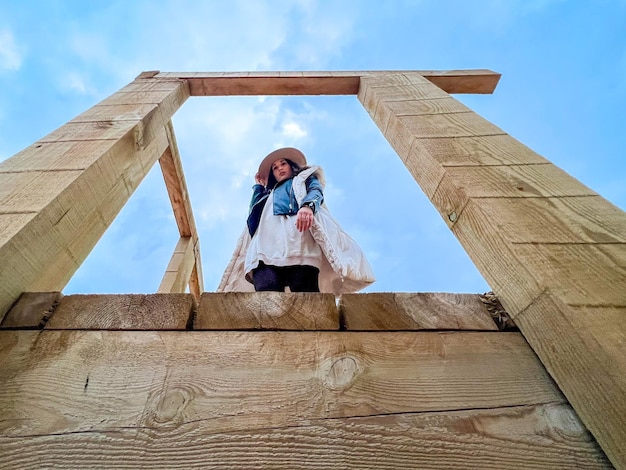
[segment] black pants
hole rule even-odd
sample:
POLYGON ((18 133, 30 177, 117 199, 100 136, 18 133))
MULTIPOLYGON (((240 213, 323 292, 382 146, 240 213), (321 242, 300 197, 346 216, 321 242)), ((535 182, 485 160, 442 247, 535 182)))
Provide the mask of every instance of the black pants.
POLYGON ((253 272, 253 282, 256 291, 275 291, 284 292, 286 286, 289 286, 291 292, 319 292, 319 269, 312 266, 289 266, 281 267, 269 265, 260 262, 259 266, 253 272))

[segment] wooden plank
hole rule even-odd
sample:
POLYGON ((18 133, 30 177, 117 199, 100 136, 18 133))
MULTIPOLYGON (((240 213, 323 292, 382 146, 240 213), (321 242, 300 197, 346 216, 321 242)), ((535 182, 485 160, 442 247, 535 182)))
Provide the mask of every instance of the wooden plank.
POLYGON ((446 94, 442 97, 430 99, 411 99, 399 101, 385 101, 384 104, 390 113, 396 116, 422 116, 436 114, 461 113, 466 112, 472 112, 469 108, 459 101, 446 94))
POLYGON ((490 214, 490 221, 495 230, 501 231, 510 243, 599 243, 603 244, 618 243, 626 243, 626 218, 621 210, 600 196, 523 198, 487 198, 480 201, 481 206, 490 214), (510 213, 519 213, 519 217, 511 218, 510 213))
POLYGON ((63 298, 45 326, 45 330, 88 329, 117 330, 185 330, 190 322, 192 311, 195 307, 192 295, 184 294, 156 294, 70 295, 63 298))
POLYGON ((194 247, 191 237, 181 237, 178 242, 173 253, 163 278, 157 292, 160 293, 184 293, 188 285, 195 262, 194 255, 194 247))
POLYGON ((417 77, 422 77, 449 93, 493 93, 501 75, 488 70, 426 71, 401 71, 341 71, 319 72, 232 72, 228 73, 218 72, 169 72, 156 74, 153 79, 183 79, 189 81, 192 96, 257 95, 318 95, 323 94, 338 95, 356 94, 359 90, 359 81, 361 77, 396 76, 409 83, 415 82, 417 77))
MULTIPOLYGON (((18 173, 6 172, 0 173, 3 188, 11 188, 10 194, 4 189, 0 199, 0 213, 15 212, 38 212, 21 227, 11 226, 15 235, 0 246, 0 257, 7 268, 0 271, 0 317, 4 314, 23 291, 54 291, 61 290, 156 160, 161 156, 165 148, 163 126, 188 96, 188 85, 182 81, 170 81, 170 90, 162 95, 160 104, 136 121, 104 121, 100 124, 88 123, 69 123, 51 134, 52 138, 101 142, 94 147, 99 152, 83 155, 90 148, 67 142, 53 160, 56 166, 69 169, 56 172, 46 171, 38 173, 23 165, 18 173), (43 177, 47 194, 37 190, 36 184, 43 177), (32 188, 32 194, 26 195, 21 192, 26 187, 32 188), (108 145, 101 144, 111 139, 108 145)), ((35 150, 48 147, 46 138, 18 160, 22 163, 34 161, 35 150)), ((124 104, 143 104, 138 93, 123 93, 126 97, 124 104)), ((109 99, 102 104, 116 104, 109 99)), ((11 168, 9 163, 1 169, 11 168)))
POLYGON ((36 212, 32 211, 27 212, 11 213, 0 213, 0 246, 2 246, 19 233, 22 228, 36 216, 36 212))
POLYGON ((92 140, 90 141, 39 142, 32 144, 14 156, 0 164, 0 172, 4 173, 55 170, 59 171, 82 170, 93 164, 104 154, 109 153, 116 143, 110 140, 92 140))
POLYGON ((420 143, 429 155, 445 167, 452 166, 466 166, 477 165, 481 166, 549 163, 549 161, 509 135, 502 134, 476 137, 430 138, 420 138, 420 143))
POLYGON ((20 297, 16 303, 9 311, 0 325, 0 328, 43 328, 43 327, 62 298, 63 294, 59 292, 25 292, 20 297))
POLYGON ((78 170, 58 171, 37 171, 13 173, 0 173, 0 211, 4 213, 19 213, 38 212, 55 200, 58 192, 75 182, 83 172, 78 170))
POLYGON ((475 200, 469 200, 451 228, 452 231, 489 285, 499 298, 507 312, 514 316, 532 302, 534 298, 540 294, 542 288, 529 270, 520 261, 515 252, 515 248, 505 237, 503 233, 495 229, 490 222, 490 213, 485 211, 475 200))
POLYGON ((598 309, 568 306, 559 300, 560 294, 547 290, 516 317, 516 324, 526 332, 526 337, 578 412, 583 421, 598 441, 616 468, 620 468, 626 459, 626 382, 626 309, 613 307, 598 309))
POLYGON ((82 122, 115 121, 132 121, 140 119, 158 107, 158 104, 152 103, 141 103, 109 105, 105 102, 89 109, 70 121, 75 123, 82 122))
POLYGON ((411 134, 417 138, 431 137, 470 137, 496 135, 505 134, 502 130, 473 112, 455 112, 446 114, 418 115, 408 116, 404 115, 399 117, 393 116, 389 119, 398 119, 401 123, 411 134))
POLYGON ((252 329, 291 330, 339 330, 339 317, 334 295, 330 294, 310 293, 248 292, 232 292, 228 293, 203 293, 201 299, 196 317, 194 321, 193 329, 204 330, 229 330, 252 329))
POLYGON ((537 165, 511 165, 480 167, 476 166, 462 167, 447 167, 446 172, 456 181, 458 186, 464 187, 470 197, 479 198, 504 197, 594 196, 598 196, 598 194, 575 179, 558 167, 552 164, 539 164, 537 165))
POLYGON ((38 140, 39 143, 56 142, 86 141, 91 140, 119 140, 136 126, 139 120, 130 120, 116 121, 108 120, 110 121, 86 122, 69 122, 38 140))
POLYGON ((99 426, 86 432, 59 435, 24 436, 19 439, 0 438, 0 465, 6 469, 25 469, 46 467, 99 468, 219 468, 326 469, 330 468, 353 469, 513 469, 517 470, 557 468, 562 469, 608 469, 612 467, 568 405, 543 405, 485 410, 453 411, 441 413, 402 414, 370 417, 299 420, 288 426, 270 426, 247 429, 238 428, 227 432, 212 429, 212 421, 181 422, 176 427, 158 426, 105 431, 99 426))
POLYGON ((121 428, 157 428, 174 430, 183 423, 204 423, 216 432, 290 426, 301 420, 505 407, 565 402, 562 396, 520 333, 468 332, 348 332, 123 331, 43 330, 0 331, 0 401, 0 433, 2 437, 78 433, 96 429, 113 433, 121 428))
MULTIPOLYGON (((548 288, 564 303, 572 305, 603 306, 613 306, 626 307, 626 243, 602 244, 598 243, 592 244, 536 244, 514 244, 514 254, 544 289, 548 288)), ((626 327, 626 322, 622 326, 626 327)))
POLYGON ((22 227, 13 227, 15 235, 0 246, 0 255, 5 267, 0 273, 0 315, 4 314, 23 291, 52 291, 61 290, 125 203, 149 169, 151 162, 156 161, 166 147, 167 141, 163 133, 161 139, 156 139, 143 151, 136 152, 133 136, 129 136, 113 144, 107 152, 103 154, 97 164, 91 166, 63 188, 57 186, 53 189, 58 195, 45 205, 35 198, 32 208, 22 206, 22 210, 39 211, 35 216, 27 219, 22 227))
MULTIPOLYGON (((508 137, 480 137, 490 131, 485 121, 468 113, 435 114, 428 116, 409 116, 395 114, 404 110, 387 106, 390 87, 386 88, 382 79, 359 94, 359 98, 370 115, 426 192, 513 319, 548 290, 560 302, 581 307, 619 308, 626 304, 626 244, 612 234, 621 231, 626 222, 626 214, 600 200, 597 194, 549 162, 533 162, 538 157, 521 145, 512 146, 508 137), (577 204, 558 214, 554 211, 527 211, 558 199, 573 201, 577 204), (557 232, 561 237, 564 232, 583 241, 553 242, 557 232), (510 198, 540 198, 541 202, 511 202, 510 198), (502 165, 494 165, 492 155, 504 154, 502 165), (591 204, 603 208, 600 214, 589 215, 591 204), (590 204, 581 203, 583 197, 590 197, 590 204), (431 176, 419 176, 420 168, 431 176), (518 243, 522 237, 529 238, 530 242, 518 243), (507 230, 499 230, 498 224, 507 226, 507 230), (548 225, 558 219, 556 228, 548 225), (452 148, 451 157, 444 156, 452 148), (519 227, 521 232, 511 235, 519 227), (547 225, 542 232, 540 224, 547 225)), ((519 326, 525 337, 537 336, 537 343, 530 341, 534 348, 545 348, 556 366, 552 368, 557 381, 570 362, 566 352, 574 339, 555 335, 551 343, 545 344, 541 331, 556 323, 557 313, 547 311, 533 323, 519 326)), ((616 466, 626 466, 626 458, 613 450, 613 442, 604 438, 623 423, 613 413, 602 411, 600 398, 591 393, 593 402, 576 401, 573 406, 583 414, 597 413, 596 436, 616 466)), ((624 396, 624 388, 599 379, 600 370, 588 372, 606 397, 624 396)), ((623 359, 614 353, 623 342, 609 335, 603 342, 613 361, 623 359)), ((428 87, 421 81, 413 97, 401 96, 402 101, 423 99, 428 87)), ((575 381, 562 381, 565 392, 576 393, 566 387, 577 387, 575 381)), ((579 342, 582 355, 588 346, 579 342)), ((555 204, 557 210, 568 202, 555 204)), ((581 332, 584 339, 593 333, 581 332)), ((581 310, 574 315, 586 315, 581 310)))
POLYGON ((196 240, 193 246, 194 254, 194 263, 189 281, 189 287, 190 291, 194 296, 197 303, 199 303, 201 295, 204 290, 204 286, 202 270, 201 255, 200 245, 199 240, 196 240))
POLYGON ((182 164, 171 120, 166 127, 169 145, 165 153, 159 158, 159 162, 163 175, 168 193, 172 206, 179 231, 181 237, 190 237, 197 238, 197 233, 189 196, 183 170, 182 164))
POLYGON ((227 77, 205 78, 194 77, 188 79, 191 96, 226 96, 235 95, 239 96, 254 95, 349 95, 358 93, 359 77, 333 77, 329 76, 311 77, 277 77, 227 77))
POLYGON ((469 330, 498 331, 497 325, 492 319, 485 306, 477 294, 427 293, 369 293, 365 294, 343 294, 340 299, 339 310, 346 330, 366 331, 377 330, 469 330))
POLYGON ((190 291, 195 297, 198 303, 204 289, 201 258, 198 236, 181 160, 172 124, 170 120, 165 127, 169 145, 167 150, 161 157, 159 161, 174 214, 181 237, 191 237, 193 248, 194 263, 192 267, 191 276, 188 280, 190 291))

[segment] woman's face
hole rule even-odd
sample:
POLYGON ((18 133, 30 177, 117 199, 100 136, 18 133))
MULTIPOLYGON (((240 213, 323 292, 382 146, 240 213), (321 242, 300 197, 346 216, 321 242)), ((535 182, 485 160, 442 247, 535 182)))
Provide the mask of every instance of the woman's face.
POLYGON ((273 163, 271 168, 274 176, 278 183, 293 176, 293 171, 291 167, 288 162, 284 159, 279 159, 273 163))

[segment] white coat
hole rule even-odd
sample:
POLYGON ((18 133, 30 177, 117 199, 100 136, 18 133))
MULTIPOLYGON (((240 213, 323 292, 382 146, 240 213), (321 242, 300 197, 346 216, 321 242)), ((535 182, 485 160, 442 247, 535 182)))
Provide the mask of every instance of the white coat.
MULTIPOLYGON (((364 288, 375 281, 372 269, 363 252, 356 242, 346 233, 342 229, 336 220, 332 217, 324 202, 316 214, 310 231, 314 239, 322 249, 323 256, 319 279, 320 291, 337 294, 355 292, 364 288)), ((245 279, 244 267, 247 251, 251 238, 246 225, 243 232, 239 238, 231 260, 225 270, 217 290, 221 292, 239 292, 254 291, 254 286, 245 279)), ((306 195, 306 179, 314 172, 323 185, 324 180, 321 168, 313 166, 302 171, 293 179, 293 186, 296 199, 299 205, 306 195)))

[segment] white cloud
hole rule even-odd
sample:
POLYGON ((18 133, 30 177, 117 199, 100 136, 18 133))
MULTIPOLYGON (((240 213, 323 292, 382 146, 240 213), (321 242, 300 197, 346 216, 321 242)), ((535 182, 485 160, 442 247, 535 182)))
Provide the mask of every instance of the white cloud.
POLYGON ((7 30, 2 30, 0 33, 0 70, 16 71, 20 69, 22 62, 22 58, 20 54, 11 31, 7 30))
POLYGON ((307 132, 297 123, 292 121, 293 122, 287 122, 282 125, 282 134, 286 137, 296 140, 302 139, 307 136, 307 132))
POLYGON ((60 78, 61 82, 61 88, 65 91, 76 93, 84 95, 96 93, 95 89, 88 82, 87 77, 82 74, 75 72, 70 72, 60 78))

